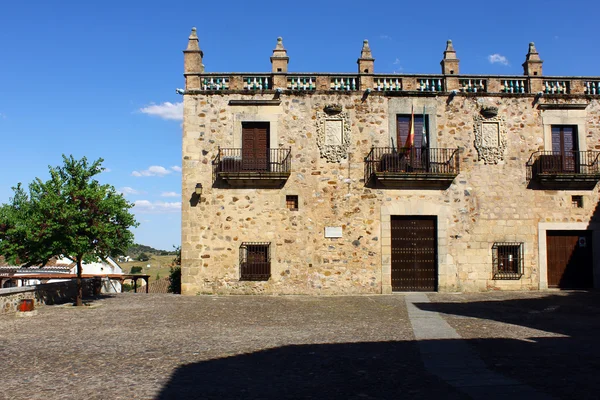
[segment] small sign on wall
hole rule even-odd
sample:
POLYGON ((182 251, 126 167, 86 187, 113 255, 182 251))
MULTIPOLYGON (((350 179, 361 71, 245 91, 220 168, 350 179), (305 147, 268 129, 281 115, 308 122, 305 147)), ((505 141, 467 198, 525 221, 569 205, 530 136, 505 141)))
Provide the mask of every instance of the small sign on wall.
POLYGON ((342 227, 325 227, 325 238, 341 238, 342 236, 342 227))

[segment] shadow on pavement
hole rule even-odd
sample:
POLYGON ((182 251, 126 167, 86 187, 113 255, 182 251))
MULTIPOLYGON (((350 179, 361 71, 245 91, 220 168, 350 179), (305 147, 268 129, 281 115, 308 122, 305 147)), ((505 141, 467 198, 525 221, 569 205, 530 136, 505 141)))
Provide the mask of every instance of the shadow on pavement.
POLYGON ((419 308, 453 316, 472 317, 479 320, 463 319, 476 325, 491 320, 556 333, 562 336, 525 338, 512 335, 510 325, 492 324, 502 330, 496 338, 467 339, 463 341, 445 340, 434 340, 423 342, 370 342, 287 346, 184 365, 175 370, 159 394, 158 399, 238 399, 429 399, 433 398, 454 399, 468 398, 464 392, 478 393, 485 398, 522 398, 518 392, 520 386, 496 386, 490 382, 474 388, 469 386, 482 384, 469 381, 469 373, 482 366, 461 364, 461 354, 465 344, 479 355, 489 370, 529 386, 541 394, 564 399, 597 399, 597 382, 600 375, 600 347, 597 342, 600 325, 600 297, 598 293, 573 292, 568 294, 550 295, 545 297, 464 303, 419 303, 419 308), (442 359, 449 369, 454 369, 452 381, 446 382, 425 368, 420 351, 425 348, 434 349, 427 357, 443 354, 442 359))
MULTIPOLYGON (((600 327, 600 293, 581 291, 556 294, 537 298, 481 301, 473 302, 421 303, 415 304, 419 309, 438 312, 449 317, 469 317, 477 319, 484 323, 488 321, 486 336, 514 337, 514 329, 511 325, 530 328, 557 335, 552 336, 511 339, 471 339, 466 341, 481 357, 489 369, 527 384, 537 389, 565 399, 598 399, 597 384, 600 374, 600 346, 598 342, 600 327), (488 324, 490 320, 512 325, 488 324), (500 332, 488 332, 498 326, 500 332)), ((463 319, 453 320, 453 324, 462 323, 477 327, 477 320, 463 319)))
POLYGON ((360 343, 293 345, 181 366, 173 374, 159 395, 158 399, 398 399, 415 398, 466 399, 465 395, 425 371, 416 342, 372 342, 360 343))

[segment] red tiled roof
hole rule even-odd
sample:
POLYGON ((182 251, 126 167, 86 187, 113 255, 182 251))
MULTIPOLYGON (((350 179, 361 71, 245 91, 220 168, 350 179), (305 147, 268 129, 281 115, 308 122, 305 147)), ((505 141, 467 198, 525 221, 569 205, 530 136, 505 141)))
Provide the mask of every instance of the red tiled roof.
MULTIPOLYGON (((61 263, 57 257, 53 257, 44 265, 34 265, 27 267, 28 269, 45 270, 69 270, 77 264, 74 262, 66 263, 63 261, 71 261, 69 260, 61 260, 60 259, 61 263)), ((12 264, 7 261, 4 257, 0 255, 0 270, 8 270, 6 269, 15 270, 20 269, 26 264, 16 265, 12 264)))

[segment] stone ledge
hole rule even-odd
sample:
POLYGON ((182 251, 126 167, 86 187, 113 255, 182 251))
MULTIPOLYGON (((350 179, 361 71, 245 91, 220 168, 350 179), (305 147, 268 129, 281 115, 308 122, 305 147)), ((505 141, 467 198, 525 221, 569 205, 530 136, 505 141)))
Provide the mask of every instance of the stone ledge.
POLYGON ((0 296, 6 295, 10 295, 18 293, 33 292, 37 291, 36 290, 36 286, 30 286, 26 287, 18 287, 6 288, 0 289, 0 296))

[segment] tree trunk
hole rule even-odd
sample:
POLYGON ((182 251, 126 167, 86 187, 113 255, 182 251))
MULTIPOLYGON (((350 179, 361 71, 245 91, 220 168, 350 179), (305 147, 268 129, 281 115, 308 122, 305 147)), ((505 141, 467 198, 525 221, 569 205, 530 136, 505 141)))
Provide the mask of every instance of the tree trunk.
POLYGON ((76 281, 77 289, 76 302, 75 306, 83 306, 83 302, 82 297, 83 299, 82 277, 82 262, 81 258, 77 258, 77 276, 76 281))

